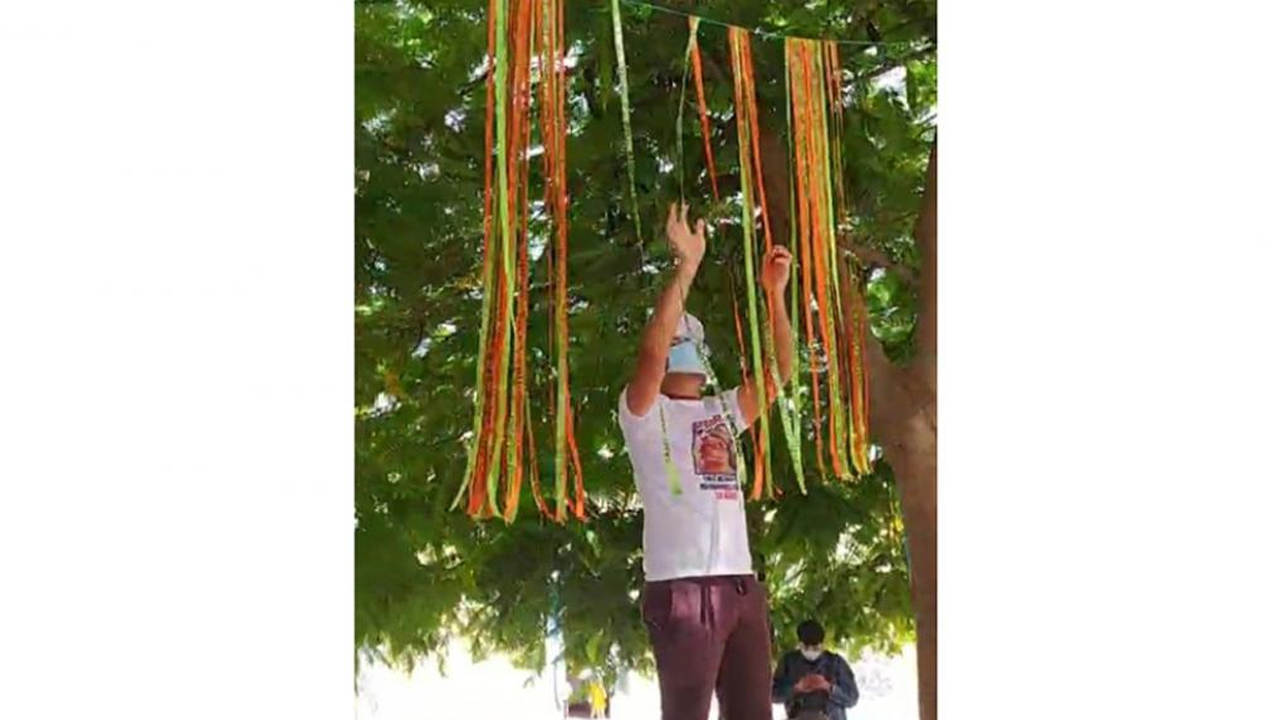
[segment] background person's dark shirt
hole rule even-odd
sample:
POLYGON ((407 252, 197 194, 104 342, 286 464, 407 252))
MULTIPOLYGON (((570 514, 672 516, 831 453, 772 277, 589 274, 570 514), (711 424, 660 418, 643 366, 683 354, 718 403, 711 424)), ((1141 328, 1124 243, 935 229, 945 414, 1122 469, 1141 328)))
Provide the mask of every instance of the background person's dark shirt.
POLYGON ((794 685, 807 674, 819 674, 831 684, 830 694, 825 694, 826 713, 831 720, 846 720, 845 709, 855 706, 859 695, 853 673, 847 662, 837 654, 825 651, 813 662, 808 661, 797 649, 787 653, 781 658, 774 676, 772 693, 774 702, 784 704, 789 717, 794 717, 806 698, 794 692, 794 685))

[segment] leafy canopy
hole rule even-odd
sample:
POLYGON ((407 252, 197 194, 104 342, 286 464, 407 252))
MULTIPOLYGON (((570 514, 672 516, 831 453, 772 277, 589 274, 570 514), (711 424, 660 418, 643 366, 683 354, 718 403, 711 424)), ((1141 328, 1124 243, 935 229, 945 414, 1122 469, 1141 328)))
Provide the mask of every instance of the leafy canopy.
MULTIPOLYGON (((636 598, 642 585, 640 508, 614 412, 667 260, 659 232, 665 204, 677 197, 681 168, 696 213, 713 212, 695 108, 684 112, 685 163, 676 164, 676 122, 687 30, 682 18, 623 4, 644 242, 638 242, 626 210, 625 165, 608 3, 583 0, 567 2, 566 33, 571 52, 568 155, 570 188, 571 381, 590 508, 590 522, 559 525, 540 519, 527 492, 516 523, 476 522, 448 509, 465 467, 479 322, 485 91, 486 4, 475 0, 356 4, 355 230, 356 648, 405 665, 439 653, 453 635, 468 638, 475 653, 506 652, 531 670, 545 667, 544 640, 550 628, 562 630, 570 669, 595 668, 608 680, 622 670, 652 668, 636 598)), ((931 0, 866 3, 742 2, 698 2, 702 16, 793 35, 902 43, 870 49, 842 46, 847 102, 843 146, 857 237, 909 269, 874 274, 866 289, 875 333, 893 358, 909 355, 916 311, 908 270, 918 263, 911 235, 934 125, 936 70, 933 55, 935 6, 931 0)), ((748 504, 754 552, 769 584, 778 649, 793 643, 792 628, 803 616, 819 616, 838 645, 893 650, 912 637, 908 579, 891 469, 880 461, 874 474, 851 484, 817 479, 813 443, 806 441, 809 496, 799 495, 784 452, 773 455, 784 496, 779 502, 748 504)), ((742 230, 728 211, 719 222, 689 304, 706 323, 717 374, 728 383, 739 377, 731 307, 742 230)), ((737 154, 725 29, 705 22, 700 30, 720 187, 728 196, 736 192, 737 154)), ((551 418, 546 265, 535 261, 529 335, 532 417, 551 418)), ((754 43, 762 129, 786 141, 782 42, 757 37, 754 43)), ((540 258, 547 218, 536 205, 531 220, 534 259, 540 258)), ((538 429, 542 477, 552 474, 546 423, 538 429)), ((541 197, 541 164, 532 162, 532 197, 541 197)))

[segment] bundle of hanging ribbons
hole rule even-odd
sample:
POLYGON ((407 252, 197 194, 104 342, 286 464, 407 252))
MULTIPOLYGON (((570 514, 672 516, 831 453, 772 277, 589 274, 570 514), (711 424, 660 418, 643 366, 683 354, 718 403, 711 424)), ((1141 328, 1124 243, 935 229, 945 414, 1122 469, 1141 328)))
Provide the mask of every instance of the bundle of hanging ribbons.
MULTIPOLYGON (((585 495, 569 393, 567 280, 568 196, 566 184, 566 75, 563 0, 489 0, 485 144, 483 294, 473 422, 466 474, 454 502, 475 517, 515 518, 526 467, 537 508, 550 519, 585 518, 585 495), (555 371, 550 396, 555 428, 554 509, 541 493, 528 397, 527 330, 529 302, 529 165, 535 103, 543 158, 544 203, 551 216, 551 236, 546 244, 555 371), (574 498, 568 499, 571 471, 574 498)), ((761 163, 759 114, 749 29, 727 25, 737 135, 747 333, 734 289, 733 312, 744 377, 751 376, 762 398, 768 382, 777 393, 784 437, 797 483, 804 493, 803 410, 808 404, 820 474, 848 478, 870 472, 868 379, 865 367, 868 316, 860 292, 842 293, 840 279, 848 270, 838 244, 841 219, 848 218, 843 165, 843 87, 837 41, 784 37, 788 137, 790 141, 790 248, 792 252, 791 318, 798 325, 803 317, 809 380, 807 404, 798 369, 788 379, 779 376, 769 314, 773 310, 756 295, 757 258, 774 245, 761 163), (763 229, 763 248, 757 234, 757 216, 763 229)), ((677 155, 683 196, 683 117, 685 84, 692 73, 711 194, 720 201, 699 38, 700 18, 691 15, 677 131, 677 155)), ((610 0, 621 104, 630 210, 638 238, 642 239, 624 39, 619 0, 610 0)), ((771 458, 771 421, 768 414, 749 433, 754 450, 752 500, 775 496, 771 458)))
POLYGON ((585 495, 569 393, 568 342, 568 194, 566 184, 566 75, 563 0, 489 0, 484 189, 483 297, 475 392, 475 411, 464 480, 453 503, 456 508, 466 497, 466 511, 474 517, 502 516, 508 523, 516 518, 526 466, 535 503, 540 512, 562 523, 569 514, 585 519, 585 495), (540 486, 532 416, 528 400, 527 332, 530 294, 529 167, 533 125, 529 114, 534 102, 535 57, 538 85, 537 106, 543 163, 544 205, 549 209, 552 230, 546 246, 552 355, 556 370, 549 397, 554 413, 554 510, 548 505, 540 486), (572 504, 568 498, 570 463, 574 477, 572 504))

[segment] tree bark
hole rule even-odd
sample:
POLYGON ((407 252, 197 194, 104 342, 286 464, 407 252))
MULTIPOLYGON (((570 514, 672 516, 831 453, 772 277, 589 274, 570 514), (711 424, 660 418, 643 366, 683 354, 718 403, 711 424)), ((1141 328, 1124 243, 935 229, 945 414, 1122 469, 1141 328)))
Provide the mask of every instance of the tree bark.
POLYGON ((937 720, 937 691, 936 408, 937 285, 936 280, 936 141, 929 162, 921 211, 914 233, 922 257, 919 293, 916 354, 906 366, 892 365, 878 343, 870 343, 867 359, 871 399, 871 429, 874 440, 884 448, 885 458, 893 469, 901 497, 910 566, 912 603, 916 616, 918 695, 921 720, 937 720))
MULTIPOLYGON (((922 207, 915 229, 915 238, 922 255, 915 355, 910 363, 902 366, 892 364, 878 342, 869 343, 866 362, 870 380, 871 430, 873 440, 883 448, 899 489, 908 550, 912 603, 916 617, 919 716, 923 720, 936 720, 936 399, 936 145, 931 152, 922 207)), ((855 290, 846 267, 841 266, 841 294, 851 299, 855 290)), ((845 317, 846 336, 854 332, 852 312, 845 317)))
MULTIPOLYGON (((914 235, 921 254, 916 350, 910 363, 901 366, 891 363, 878 342, 869 343, 866 362, 869 375, 872 437, 883 449, 899 489, 908 548, 912 603, 916 618, 916 634, 919 714, 921 720, 936 720, 937 709, 936 472, 936 332, 937 325, 936 242, 936 141, 930 155, 922 204, 914 235)), ((781 147, 775 136, 761 145, 768 174, 776 178, 786 173, 786 157, 778 152, 781 147)), ((788 194, 769 191, 770 215, 776 231, 787 232, 788 194)), ((848 273, 841 274, 842 294, 850 298, 853 288, 848 273)), ((851 336, 853 326, 846 326, 846 336, 851 336)), ((853 322, 851 312, 845 322, 853 322)))

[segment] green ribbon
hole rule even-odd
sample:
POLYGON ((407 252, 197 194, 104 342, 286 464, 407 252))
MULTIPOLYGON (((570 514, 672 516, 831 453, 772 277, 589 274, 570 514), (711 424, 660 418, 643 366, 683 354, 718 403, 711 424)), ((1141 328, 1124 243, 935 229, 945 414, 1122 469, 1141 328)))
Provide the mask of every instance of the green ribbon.
MULTIPOLYGON (((485 374, 488 358, 488 347, 491 324, 491 300, 495 287, 495 258, 491 248, 487 248, 484 257, 483 276, 482 315, 476 376, 475 413, 473 421, 472 438, 468 450, 468 463, 464 478, 451 506, 451 510, 457 507, 469 487, 482 438, 484 409, 487 390, 485 374)), ((505 2, 497 2, 495 20, 495 37, 496 49, 493 67, 495 92, 496 128, 498 143, 497 161, 499 170, 498 197, 504 235, 508 230, 506 196, 506 143, 505 134, 506 65, 507 59, 505 2)), ((490 501, 496 506, 496 498, 490 501)))
MULTIPOLYGON (((742 195, 742 212, 745 283, 748 295, 748 316, 751 329, 752 365, 761 426, 757 451, 763 454, 766 495, 772 495, 772 471, 770 457, 770 428, 765 379, 766 368, 764 363, 760 337, 759 302, 756 287, 755 258, 756 248, 754 225, 754 203, 750 153, 749 101, 743 96, 740 108, 736 108, 739 145, 739 172, 742 195)), ((742 53, 737 42, 731 33, 731 57, 733 70, 739 95, 745 96, 746 92, 742 53)))
MULTIPOLYGON (((778 400, 784 433, 796 478, 802 494, 808 494, 804 478, 801 433, 801 412, 799 398, 799 344, 798 335, 793 328, 792 341, 793 360, 790 377, 786 379, 792 388, 789 393, 782 391, 786 386, 780 377, 775 357, 773 368, 775 386, 779 388, 778 400)), ((791 272, 791 320, 794 326, 800 322, 799 309, 797 233, 795 220, 797 216, 793 163, 790 152, 788 156, 789 201, 791 213, 789 245, 792 257, 791 272)), ((785 68, 784 77, 786 104, 787 138, 793 143, 791 118, 790 53, 784 53, 785 68)))
POLYGON ((677 497, 683 493, 678 470, 673 461, 664 409, 662 403, 662 397, 656 399, 658 406, 660 424, 663 440, 664 466, 670 492, 677 497))
POLYGON ((621 18, 618 0, 611 0, 614 43, 617 56, 617 66, 620 90, 621 106, 628 177, 632 210, 638 239, 643 243, 643 236, 636 189, 634 149, 631 125, 631 108, 629 97, 628 77, 623 38, 621 18))
POLYGON ((677 168, 679 179, 680 197, 683 205, 686 197, 685 188, 685 175, 683 141, 683 133, 684 123, 683 118, 686 101, 687 83, 692 56, 696 47, 699 19, 695 16, 690 18, 690 30, 684 60, 680 98, 677 115, 676 126, 677 168))
MULTIPOLYGON (((836 332, 836 322, 842 322, 843 314, 836 278, 838 272, 836 243, 834 199, 832 189, 832 166, 827 118, 829 110, 829 96, 825 73, 826 64, 824 54, 819 51, 814 76, 819 87, 817 95, 820 103, 821 133, 819 144, 823 158, 821 190, 822 195, 823 225, 825 229, 827 264, 829 269, 827 287, 822 290, 827 293, 831 310, 827 314, 826 324, 829 336, 834 340, 839 337, 836 332)), ((836 401, 831 409, 835 414, 837 452, 846 478, 851 476, 848 452, 849 419, 845 410, 840 377, 841 354, 839 347, 831 348, 835 356, 828 358, 828 375, 836 401)), ((820 44, 813 40, 814 45, 820 50, 820 44)))

